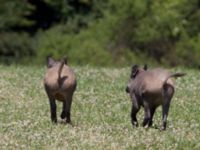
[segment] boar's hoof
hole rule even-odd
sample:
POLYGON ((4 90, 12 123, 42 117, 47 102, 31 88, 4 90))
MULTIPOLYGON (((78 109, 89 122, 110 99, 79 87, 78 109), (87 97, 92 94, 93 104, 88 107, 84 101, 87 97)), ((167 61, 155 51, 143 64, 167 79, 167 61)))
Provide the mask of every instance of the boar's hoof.
POLYGON ((134 127, 138 127, 138 122, 134 121, 132 121, 133 128, 134 127))
POLYGON ((64 111, 63 111, 60 116, 61 118, 62 119, 66 118, 66 115, 64 111))

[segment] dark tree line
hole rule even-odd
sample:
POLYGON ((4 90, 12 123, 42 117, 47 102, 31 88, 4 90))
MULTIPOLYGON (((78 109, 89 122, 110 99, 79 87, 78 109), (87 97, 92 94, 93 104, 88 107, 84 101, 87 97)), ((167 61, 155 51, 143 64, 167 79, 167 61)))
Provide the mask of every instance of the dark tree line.
POLYGON ((198 67, 200 64, 200 0, 171 0, 167 1, 155 0, 156 1, 149 0, 145 1, 135 0, 136 1, 128 0, 123 1, 109 0, 62 0, 58 1, 50 0, 1 0, 0 11, 0 62, 9 63, 13 62, 22 63, 32 62, 32 58, 36 63, 41 63, 46 56, 50 54, 60 57, 66 54, 74 64, 83 65, 81 64, 104 65, 123 65, 130 64, 134 62, 141 63, 145 61, 173 66, 182 65, 193 67, 198 67))

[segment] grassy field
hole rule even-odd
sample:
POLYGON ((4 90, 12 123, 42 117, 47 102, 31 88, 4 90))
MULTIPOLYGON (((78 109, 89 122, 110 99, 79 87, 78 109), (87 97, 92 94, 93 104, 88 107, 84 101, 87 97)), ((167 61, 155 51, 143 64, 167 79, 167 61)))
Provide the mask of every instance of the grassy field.
MULTIPOLYGON (((130 114, 131 104, 129 96, 125 92, 126 85, 130 72, 130 68, 113 69, 105 68, 77 67, 74 69, 78 78, 78 86, 74 96, 72 107, 72 118, 73 126, 60 123, 53 125, 50 120, 50 113, 48 100, 43 87, 43 78, 45 67, 0 66, 0 150, 17 149, 63 149, 98 150, 151 149, 161 149, 165 150, 180 149, 200 149, 200 71, 178 68, 171 71, 175 71, 187 72, 187 77, 176 79, 176 92, 172 101, 169 113, 167 130, 161 133, 156 127, 161 125, 161 107, 156 111, 153 128, 147 129, 142 127, 132 128, 130 120, 130 114)), ((138 115, 138 119, 141 125, 143 117, 143 109, 141 109, 138 115)), ((57 115, 60 115, 62 104, 57 102, 57 115)))

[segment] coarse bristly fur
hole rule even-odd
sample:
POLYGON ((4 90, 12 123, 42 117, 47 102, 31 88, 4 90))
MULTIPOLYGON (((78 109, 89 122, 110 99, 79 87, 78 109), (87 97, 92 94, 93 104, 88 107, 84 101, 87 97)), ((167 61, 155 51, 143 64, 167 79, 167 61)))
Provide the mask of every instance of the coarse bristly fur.
POLYGON ((52 58, 53 57, 48 57, 47 60, 47 68, 46 73, 44 79, 44 84, 45 90, 49 99, 51 114, 51 118, 52 122, 57 122, 56 107, 56 100, 60 101, 63 103, 63 107, 62 111, 61 116, 62 119, 66 119, 66 122, 69 123, 71 122, 70 113, 71 106, 72 100, 73 95, 76 88, 77 83, 75 74, 73 70, 67 65, 67 61, 66 58, 62 59, 61 61, 57 61, 52 58))
POLYGON ((168 112, 169 111, 170 103, 174 93, 174 84, 171 78, 176 77, 181 77, 185 75, 184 73, 176 73, 172 74, 168 71, 164 69, 160 68, 156 68, 154 69, 148 70, 146 64, 144 68, 141 68, 136 65, 133 65, 130 77, 128 84, 126 88, 126 92, 129 93, 132 101, 131 119, 133 127, 134 126, 138 126, 138 123, 136 115, 142 105, 144 108, 145 115, 144 116, 143 125, 144 127, 148 127, 152 126, 154 113, 157 107, 161 105, 162 107, 162 125, 161 130, 165 130, 166 128, 168 112))

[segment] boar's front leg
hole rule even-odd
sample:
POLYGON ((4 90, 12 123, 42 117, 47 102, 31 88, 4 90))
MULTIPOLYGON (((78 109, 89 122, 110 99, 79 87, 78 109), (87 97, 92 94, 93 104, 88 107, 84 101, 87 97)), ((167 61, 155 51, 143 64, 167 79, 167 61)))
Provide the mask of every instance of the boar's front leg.
POLYGON ((145 101, 144 102, 144 115, 143 126, 144 128, 147 124, 148 128, 150 124, 150 119, 151 121, 150 117, 151 115, 150 108, 149 104, 145 101))
POLYGON ((60 116, 62 118, 60 119, 65 119, 66 118, 66 114, 65 110, 66 106, 66 101, 64 101, 63 104, 62 112, 60 116))
POLYGON ((138 99, 136 97, 134 93, 133 92, 131 96, 132 102, 131 117, 131 119, 132 125, 137 127, 138 125, 137 117, 136 117, 138 110, 139 112, 140 106, 138 102, 138 99))
POLYGON ((153 123, 153 118, 156 108, 155 106, 152 106, 150 110, 150 120, 148 126, 151 127, 153 123))

